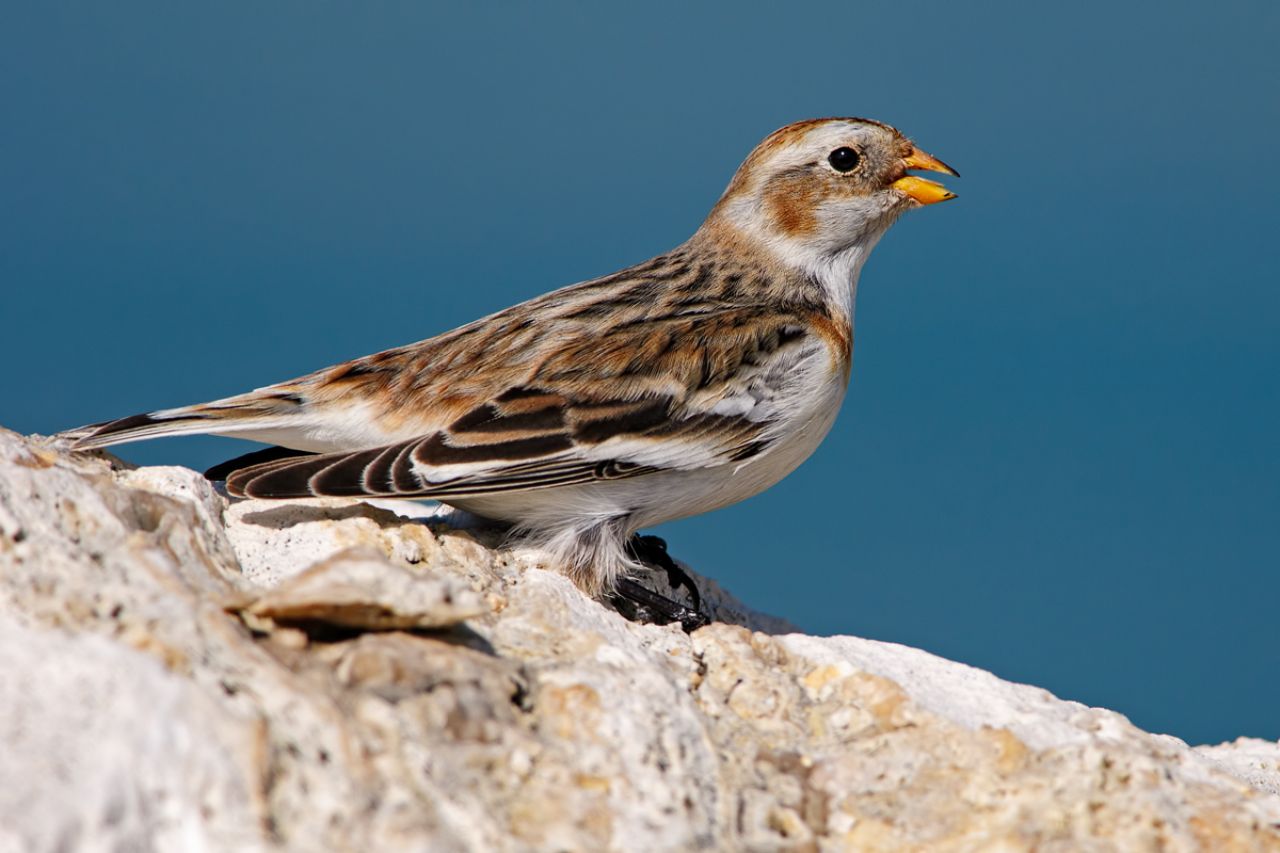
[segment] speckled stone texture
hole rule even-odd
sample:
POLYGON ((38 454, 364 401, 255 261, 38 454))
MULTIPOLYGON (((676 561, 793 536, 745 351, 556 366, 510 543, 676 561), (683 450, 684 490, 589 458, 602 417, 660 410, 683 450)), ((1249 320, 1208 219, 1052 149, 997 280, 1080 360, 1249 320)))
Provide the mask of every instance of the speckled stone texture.
POLYGON ((0 850, 49 850, 823 850, 1280 850, 1280 746, 1257 740, 1194 749, 1174 738, 1142 732, 1117 713, 1083 706, 911 648, 848 637, 811 638, 744 606, 707 579, 698 579, 715 623, 688 636, 676 628, 632 624, 539 566, 536 553, 510 553, 486 528, 407 504, 329 500, 229 503, 196 473, 180 468, 130 469, 104 455, 75 456, 0 429, 0 850))

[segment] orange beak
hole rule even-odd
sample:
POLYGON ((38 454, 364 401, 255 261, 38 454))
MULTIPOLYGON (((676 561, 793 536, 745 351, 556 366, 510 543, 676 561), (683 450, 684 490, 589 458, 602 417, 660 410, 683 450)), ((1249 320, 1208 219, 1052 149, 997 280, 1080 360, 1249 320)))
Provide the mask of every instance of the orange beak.
MULTIPOLYGON (((926 205, 948 200, 957 196, 937 182, 911 175, 907 175, 892 183, 891 187, 900 191, 922 205, 926 205)), ((903 162, 908 169, 933 171, 959 177, 959 173, 940 160, 914 146, 903 162)))

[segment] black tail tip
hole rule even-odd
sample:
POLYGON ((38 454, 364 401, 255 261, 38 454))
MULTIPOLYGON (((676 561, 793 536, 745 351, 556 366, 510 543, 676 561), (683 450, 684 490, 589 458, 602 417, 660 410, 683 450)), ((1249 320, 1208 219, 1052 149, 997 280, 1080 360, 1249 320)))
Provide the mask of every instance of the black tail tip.
POLYGON ((96 439, 108 438, 119 433, 142 427, 145 427, 164 422, 148 414, 135 414, 127 417, 90 424, 59 433, 54 438, 70 443, 72 449, 88 450, 97 448, 96 439))
POLYGON ((130 416, 107 422, 93 435, 125 431, 156 424, 164 422, 164 419, 159 419, 145 413, 130 416))

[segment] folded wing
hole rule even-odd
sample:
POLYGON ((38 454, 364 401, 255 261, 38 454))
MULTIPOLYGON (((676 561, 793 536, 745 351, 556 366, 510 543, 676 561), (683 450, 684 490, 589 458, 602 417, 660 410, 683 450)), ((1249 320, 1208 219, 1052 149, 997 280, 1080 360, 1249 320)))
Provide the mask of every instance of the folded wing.
MULTIPOLYGON (((471 406, 444 427, 410 439, 368 449, 270 461, 234 472, 226 481, 233 495, 270 498, 309 496, 388 496, 455 499, 519 490, 542 489, 646 475, 665 470, 689 470, 741 463, 765 452, 812 413, 805 410, 820 399, 814 388, 845 380, 847 364, 841 350, 814 330, 819 324, 797 316, 746 308, 648 319, 643 326, 615 328, 612 334, 581 335, 546 348, 521 382, 507 384, 471 398, 471 406)), ((436 399, 448 389, 427 390, 427 399, 436 399)))
POLYGON ((625 401, 567 400, 564 394, 533 388, 515 388, 459 418, 445 430, 396 444, 359 451, 278 459, 238 470, 226 477, 228 492, 238 496, 273 498, 312 496, 373 496, 454 499, 519 490, 543 489, 637 476, 664 470, 720 464, 749 458, 767 447, 768 420, 754 420, 742 414, 682 413, 672 397, 625 401))

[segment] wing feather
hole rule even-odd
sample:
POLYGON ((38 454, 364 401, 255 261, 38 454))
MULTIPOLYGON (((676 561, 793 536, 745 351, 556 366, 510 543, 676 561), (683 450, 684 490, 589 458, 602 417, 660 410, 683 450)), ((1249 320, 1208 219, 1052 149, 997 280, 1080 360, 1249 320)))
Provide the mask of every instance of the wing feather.
POLYGON ((477 424, 460 418, 463 429, 452 429, 398 444, 358 451, 277 459, 238 470, 227 477, 227 488, 232 495, 267 498, 315 496, 389 496, 446 499, 518 490, 539 489, 642 476, 667 468, 684 467, 670 445, 686 444, 690 460, 740 461, 768 447, 762 437, 769 423, 750 421, 743 416, 700 415, 684 419, 672 418, 670 401, 613 402, 609 417, 599 417, 603 407, 593 403, 582 418, 568 405, 562 415, 566 427, 559 432, 522 435, 498 416, 477 424), (665 464, 651 464, 638 460, 646 456, 670 458, 665 464))
POLYGON ((779 424, 791 415, 813 365, 822 361, 824 377, 838 369, 830 347, 793 315, 742 310, 737 314, 719 310, 710 321, 693 320, 687 339, 665 338, 647 361, 635 359, 636 348, 605 336, 594 361, 579 353, 572 366, 549 359, 523 378, 472 396, 470 404, 444 426, 405 441, 361 450, 271 461, 234 472, 226 479, 229 492, 250 497, 349 496, 394 496, 444 499, 556 487, 742 462, 769 450, 780 433, 779 424), (629 350, 628 361, 610 363, 611 352, 629 350))

